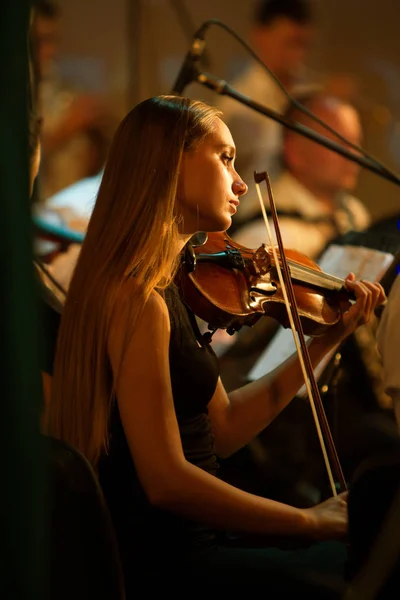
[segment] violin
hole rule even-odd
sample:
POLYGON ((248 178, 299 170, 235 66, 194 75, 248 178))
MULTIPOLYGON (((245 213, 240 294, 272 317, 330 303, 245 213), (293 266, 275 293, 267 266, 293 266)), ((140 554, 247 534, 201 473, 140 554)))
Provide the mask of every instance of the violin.
MULTIPOLYGON (((252 326, 263 316, 269 316, 275 319, 285 328, 291 327, 271 247, 263 243, 258 249, 250 249, 234 241, 226 232, 207 233, 204 243, 195 246, 188 242, 177 279, 183 299, 196 315, 207 323, 211 332, 221 328, 232 334, 244 325, 252 326)), ((339 321, 341 313, 341 305, 354 297, 346 288, 344 280, 323 272, 320 267, 307 256, 295 250, 284 249, 295 294, 298 311, 305 336, 316 337, 323 335, 327 329, 339 321)))
POLYGON ((251 250, 234 242, 226 232, 210 233, 198 250, 188 243, 182 266, 177 275, 177 282, 184 300, 197 316, 208 322, 210 329, 224 328, 230 333, 237 331, 243 324, 252 325, 263 315, 272 315, 284 326, 292 329, 298 355, 333 495, 337 495, 337 486, 344 492, 347 488, 346 483, 318 389, 305 339, 306 334, 316 337, 323 334, 328 327, 338 323, 341 314, 340 303, 351 299, 343 280, 326 274, 307 257, 295 251, 287 251, 283 246, 274 199, 268 174, 254 172, 255 183, 270 242, 269 248, 264 243, 257 250, 251 250), (265 180, 267 186, 278 245, 274 247, 259 184, 265 180))

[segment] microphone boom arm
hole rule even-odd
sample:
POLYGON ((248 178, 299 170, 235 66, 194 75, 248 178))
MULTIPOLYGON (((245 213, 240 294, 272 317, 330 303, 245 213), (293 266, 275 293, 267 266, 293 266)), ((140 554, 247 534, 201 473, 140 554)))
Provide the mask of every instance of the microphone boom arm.
POLYGON ((347 149, 342 145, 336 142, 293 120, 287 118, 281 114, 254 101, 247 96, 237 91, 224 80, 218 78, 211 74, 198 71, 195 64, 193 64, 192 81, 197 82, 221 95, 226 95, 234 99, 256 111, 307 138, 339 154, 352 161, 357 163, 364 168, 400 186, 400 177, 396 175, 378 163, 370 160, 347 149))

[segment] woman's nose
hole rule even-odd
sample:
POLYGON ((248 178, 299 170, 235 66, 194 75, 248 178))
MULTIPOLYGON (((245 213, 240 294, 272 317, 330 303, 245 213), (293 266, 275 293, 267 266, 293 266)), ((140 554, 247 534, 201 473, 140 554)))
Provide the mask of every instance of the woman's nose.
POLYGON ((235 195, 240 196, 241 196, 247 193, 248 189, 248 187, 244 181, 239 178, 233 182, 232 189, 235 195))

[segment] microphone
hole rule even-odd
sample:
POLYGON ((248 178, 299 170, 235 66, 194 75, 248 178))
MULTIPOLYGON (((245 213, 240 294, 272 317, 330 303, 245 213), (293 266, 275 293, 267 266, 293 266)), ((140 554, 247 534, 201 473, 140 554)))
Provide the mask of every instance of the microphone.
POLYGON ((198 72, 196 66, 196 64, 200 59, 204 51, 206 44, 204 38, 204 34, 212 22, 208 21, 203 23, 194 35, 192 43, 183 63, 173 87, 172 95, 181 95, 186 86, 197 79, 198 72))

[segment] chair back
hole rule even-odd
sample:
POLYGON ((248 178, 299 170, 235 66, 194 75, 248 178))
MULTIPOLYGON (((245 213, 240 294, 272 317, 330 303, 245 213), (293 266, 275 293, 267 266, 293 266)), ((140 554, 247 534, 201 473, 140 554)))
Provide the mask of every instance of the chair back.
POLYGON ((125 600, 123 577, 116 538, 111 519, 102 491, 91 465, 81 453, 67 444, 51 437, 44 436, 50 468, 49 486, 50 530, 50 575, 51 597, 60 600, 125 600))

